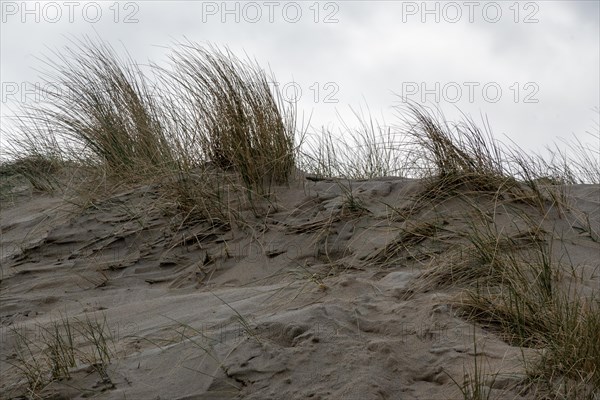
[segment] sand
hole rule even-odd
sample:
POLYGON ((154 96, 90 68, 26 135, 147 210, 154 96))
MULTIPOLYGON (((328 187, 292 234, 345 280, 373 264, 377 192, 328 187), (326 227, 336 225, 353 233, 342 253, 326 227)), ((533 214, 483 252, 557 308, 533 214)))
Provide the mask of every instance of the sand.
MULTIPOLYGON (((487 378, 493 398, 536 398, 522 389, 525 378, 522 356, 536 351, 508 345, 497 332, 474 325, 459 314, 452 301, 459 289, 444 287, 419 289, 418 277, 431 266, 432 255, 451 251, 445 242, 424 238, 382 266, 375 257, 411 223, 436 219, 443 227, 442 238, 464 228, 463 206, 452 199, 437 207, 416 212, 413 222, 391 217, 391 210, 409 206, 423 187, 422 181, 390 177, 367 181, 297 180, 289 187, 279 187, 269 209, 256 218, 248 217, 242 226, 221 227, 203 223, 182 223, 162 209, 158 185, 132 187, 81 207, 59 194, 31 193, 24 189, 4 199, 0 218, 2 267, 0 287, 1 355, 0 398, 26 396, 26 385, 15 366, 15 327, 39 342, 40 328, 62 318, 105 321, 111 335, 112 358, 104 381, 93 367, 79 361, 70 379, 53 382, 40 391, 43 398, 154 399, 463 399, 457 384, 472 367, 475 356, 496 379, 487 378), (348 192, 362 207, 348 209, 348 192)), ((579 228, 574 212, 566 216, 551 209, 545 221, 556 232, 557 252, 568 252, 572 265, 578 266, 589 290, 600 287, 598 273, 600 246, 579 228)), ((592 226, 600 226, 600 188, 595 184, 569 187, 570 203, 589 214, 592 226)))

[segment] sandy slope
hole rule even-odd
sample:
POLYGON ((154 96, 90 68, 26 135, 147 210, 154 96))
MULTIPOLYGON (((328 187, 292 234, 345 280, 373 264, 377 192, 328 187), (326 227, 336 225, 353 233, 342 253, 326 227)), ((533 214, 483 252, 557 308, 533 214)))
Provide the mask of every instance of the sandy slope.
MULTIPOLYGON (((411 197, 421 189, 422 183, 398 178, 344 182, 345 188, 332 181, 299 181, 290 188, 279 188, 273 208, 260 218, 248 218, 245 225, 231 229, 203 224, 185 224, 164 215, 155 186, 127 190, 83 210, 53 195, 20 196, 4 202, 0 221, 2 260, 0 306, 2 352, 0 398, 12 398, 24 393, 14 363, 15 326, 35 335, 40 326, 66 315, 70 318, 106 318, 114 339, 115 355, 107 371, 113 385, 102 381, 90 366, 80 365, 71 380, 53 383, 42 392, 49 398, 156 399, 434 399, 463 398, 451 377, 462 383, 464 369, 472 368, 474 339, 486 370, 499 373, 492 386, 498 398, 528 398, 515 387, 524 379, 520 349, 508 345, 492 332, 480 329, 460 318, 448 303, 456 289, 415 290, 415 280, 433 255, 448 251, 450 241, 425 239, 397 256, 391 265, 379 266, 374 255, 397 237, 409 222, 390 218, 390 205, 398 209, 411 203, 411 197), (352 213, 344 206, 349 189, 367 210, 352 213)), ((554 213, 546 218, 562 246, 554 246, 557 252, 567 252, 591 288, 598 287, 599 246, 576 227, 576 219, 554 213)), ((438 236, 451 238, 452 233, 465 227, 460 202, 450 200, 434 210, 419 210, 414 221, 437 220, 443 228, 438 236)), ((598 226, 600 199, 598 186, 571 187, 572 204, 592 215, 592 223, 598 226)))

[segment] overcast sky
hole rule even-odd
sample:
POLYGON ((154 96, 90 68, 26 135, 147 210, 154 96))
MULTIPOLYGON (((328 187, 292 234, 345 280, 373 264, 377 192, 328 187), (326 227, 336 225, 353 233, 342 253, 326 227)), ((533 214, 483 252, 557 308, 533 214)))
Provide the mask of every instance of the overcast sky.
POLYGON ((98 35, 118 49, 126 48, 139 63, 163 60, 172 42, 185 39, 228 46, 239 56, 247 54, 273 71, 287 99, 299 98, 299 113, 312 114, 312 126, 339 126, 335 111, 340 112, 351 126, 348 108, 369 108, 372 114, 390 124, 396 123, 392 107, 406 99, 430 105, 438 102, 449 118, 454 119, 461 111, 476 117, 486 115, 496 136, 506 135, 526 149, 540 149, 560 137, 583 136, 597 125, 600 96, 599 1, 427 1, 301 1, 213 2, 191 1, 68 1, 42 2, 2 1, 1 49, 2 123, 5 128, 15 101, 36 101, 27 89, 40 80, 34 68, 41 67, 36 57, 67 44, 69 36, 98 35))

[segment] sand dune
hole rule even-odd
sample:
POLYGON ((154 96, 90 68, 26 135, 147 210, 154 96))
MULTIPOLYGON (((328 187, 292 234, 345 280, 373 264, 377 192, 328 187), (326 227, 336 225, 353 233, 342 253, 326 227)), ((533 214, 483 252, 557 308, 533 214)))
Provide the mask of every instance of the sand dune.
MULTIPOLYGON (((134 187, 85 207, 76 206, 59 195, 18 193, 4 200, 1 219, 2 239, 1 321, 2 325, 1 398, 13 398, 26 394, 26 383, 16 366, 16 329, 39 344, 41 328, 61 319, 105 321, 112 355, 104 380, 92 366, 78 361, 69 379, 55 380, 40 391, 45 398, 155 399, 435 399, 464 398, 458 386, 477 358, 486 371, 482 382, 492 388, 491 398, 538 398, 534 390, 527 391, 523 355, 536 357, 536 350, 508 344, 495 329, 472 323, 459 312, 456 303, 462 285, 443 281, 424 281, 422 276, 443 261, 452 262, 451 253, 462 241, 471 219, 465 199, 451 198, 416 210, 415 196, 423 190, 423 181, 397 178, 381 178, 369 181, 297 180, 289 187, 278 187, 266 213, 258 218, 244 210, 244 223, 225 226, 175 220, 162 209, 157 186, 134 187), (428 222, 434 233, 418 235, 416 228, 428 222), (397 211, 411 208, 415 208, 408 218, 399 217, 397 211)), ((581 275, 586 290, 598 289, 599 244, 588 236, 576 212, 589 214, 591 226, 599 227, 600 188, 591 184, 567 188, 572 210, 548 208, 546 214, 534 217, 551 235, 557 257, 573 266, 572 274, 563 276, 564 282, 581 275)), ((497 227, 517 232, 514 214, 491 198, 464 193, 483 209, 494 210, 497 227)), ((512 206, 533 216, 532 206, 514 201, 512 206)))

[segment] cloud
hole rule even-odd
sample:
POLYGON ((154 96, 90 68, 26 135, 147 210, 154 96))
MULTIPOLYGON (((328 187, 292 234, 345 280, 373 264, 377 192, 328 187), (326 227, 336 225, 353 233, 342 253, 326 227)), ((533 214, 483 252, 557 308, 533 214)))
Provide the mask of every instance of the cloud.
POLYGON ((124 47, 139 61, 164 59, 170 44, 185 37, 191 40, 229 46, 238 56, 246 53, 274 71, 281 86, 298 84, 302 92, 299 107, 308 114, 313 113, 313 123, 318 126, 336 121, 336 110, 348 115, 348 106, 358 107, 366 101, 373 113, 394 119, 390 107, 408 85, 419 89, 412 99, 432 101, 439 94, 444 107, 453 116, 458 116, 457 107, 471 115, 488 114, 497 131, 511 135, 519 144, 532 148, 543 146, 557 136, 586 132, 594 115, 589 109, 599 106, 599 2, 587 1, 544 2, 481 2, 470 16, 464 2, 426 2, 397 2, 228 2, 225 10, 220 2, 139 2, 119 3, 116 15, 113 3, 101 3, 104 18, 93 24, 80 15, 72 22, 22 22, 19 15, 2 23, 2 82, 18 82, 36 79, 34 55, 43 54, 46 45, 58 49, 67 43, 67 36, 98 35, 118 48, 124 47), (497 102, 489 101, 483 90, 486 84, 490 90, 500 87, 503 97, 497 102), (463 91, 458 102, 448 101, 458 87, 463 91), (501 18, 493 23, 496 7, 501 7, 501 18), (523 103, 526 96, 534 98, 538 103, 523 103), (138 23, 125 23, 126 16, 132 16, 138 23), (137 8, 124 9, 124 4, 135 4, 137 8), (302 14, 296 19, 298 6, 302 14))

